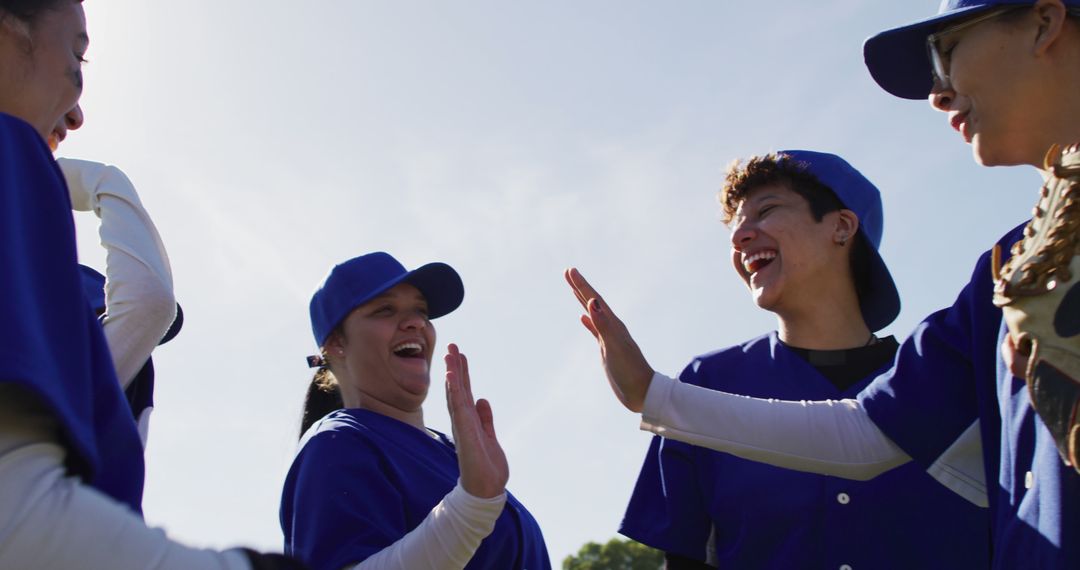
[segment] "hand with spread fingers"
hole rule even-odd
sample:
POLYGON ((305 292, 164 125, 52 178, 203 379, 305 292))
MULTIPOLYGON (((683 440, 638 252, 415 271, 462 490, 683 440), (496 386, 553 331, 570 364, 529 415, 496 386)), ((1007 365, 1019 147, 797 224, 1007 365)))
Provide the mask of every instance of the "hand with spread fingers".
POLYGON ((471 495, 484 499, 496 497, 504 493, 509 474, 507 459, 496 437, 491 406, 487 400, 474 401, 466 357, 455 344, 450 344, 445 359, 447 368, 446 379, 447 402, 459 464, 461 485, 471 495))
POLYGON ((648 363, 623 322, 606 305, 598 294, 576 268, 571 268, 565 271, 565 277, 578 300, 586 311, 581 317, 581 322, 593 335, 599 343, 604 368, 610 384, 617 397, 624 406, 634 412, 641 412, 654 371, 648 363))

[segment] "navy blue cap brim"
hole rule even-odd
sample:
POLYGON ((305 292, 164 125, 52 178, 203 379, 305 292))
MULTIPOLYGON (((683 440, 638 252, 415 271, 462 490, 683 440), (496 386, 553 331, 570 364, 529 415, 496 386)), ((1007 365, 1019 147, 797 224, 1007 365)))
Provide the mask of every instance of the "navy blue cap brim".
POLYGON ((928 98, 933 86, 932 71, 926 45, 927 37, 944 24, 996 6, 981 5, 960 8, 911 24, 885 31, 867 39, 863 45, 864 60, 872 77, 884 90, 897 97, 916 100, 928 98))
POLYGON ((428 304, 429 319, 434 319, 444 316, 457 309, 463 301, 464 289, 462 281, 455 269, 445 263, 435 262, 420 267, 406 274, 400 281, 413 285, 423 294, 428 304))
MULTIPOLYGON (((867 244, 870 255, 870 263, 868 281, 860 298, 860 310, 869 329, 873 332, 883 329, 895 320, 900 310, 900 300, 897 287, 884 261, 876 250, 867 244)), ((860 239, 867 239, 859 233, 860 239)))
POLYGON ((158 344, 160 345, 168 342, 178 335, 182 327, 184 321, 184 317, 181 305, 177 302, 176 307, 176 315, 172 323, 162 339, 158 344))

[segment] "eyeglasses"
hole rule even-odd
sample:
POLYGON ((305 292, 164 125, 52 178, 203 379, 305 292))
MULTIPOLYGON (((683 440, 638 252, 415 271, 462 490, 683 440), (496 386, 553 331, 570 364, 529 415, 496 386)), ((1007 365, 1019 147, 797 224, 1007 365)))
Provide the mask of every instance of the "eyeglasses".
POLYGON ((951 89, 951 81, 949 77, 949 57, 955 44, 947 52, 943 52, 940 42, 943 37, 977 25, 981 23, 1020 9, 1029 8, 1029 5, 1015 6, 1015 5, 992 10, 975 17, 945 28, 927 36, 927 48, 932 70, 933 79, 940 89, 951 89))

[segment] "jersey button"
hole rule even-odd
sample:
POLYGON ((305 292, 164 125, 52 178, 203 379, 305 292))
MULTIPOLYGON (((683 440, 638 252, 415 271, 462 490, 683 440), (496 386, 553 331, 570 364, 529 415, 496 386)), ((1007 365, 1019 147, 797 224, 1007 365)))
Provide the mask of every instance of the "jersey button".
POLYGON ((852 566, 847 564, 844 564, 839 567, 839 570, 853 570, 852 566))
MULTIPOLYGON (((837 500, 839 504, 845 505, 850 502, 850 496, 846 493, 841 492, 837 496, 837 500)), ((850 567, 847 568, 850 570, 850 567)), ((840 567, 843 568, 845 567, 840 567)))

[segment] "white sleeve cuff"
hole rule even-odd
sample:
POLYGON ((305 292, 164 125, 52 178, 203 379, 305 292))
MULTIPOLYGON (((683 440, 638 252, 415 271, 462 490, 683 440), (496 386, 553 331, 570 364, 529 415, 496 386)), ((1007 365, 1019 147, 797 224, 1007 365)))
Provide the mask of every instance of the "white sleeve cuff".
POLYGON ((505 492, 493 498, 485 499, 472 496, 463 489, 459 482, 416 528, 394 543, 355 566, 355 570, 459 570, 469 563, 483 539, 491 533, 507 501, 505 492))

